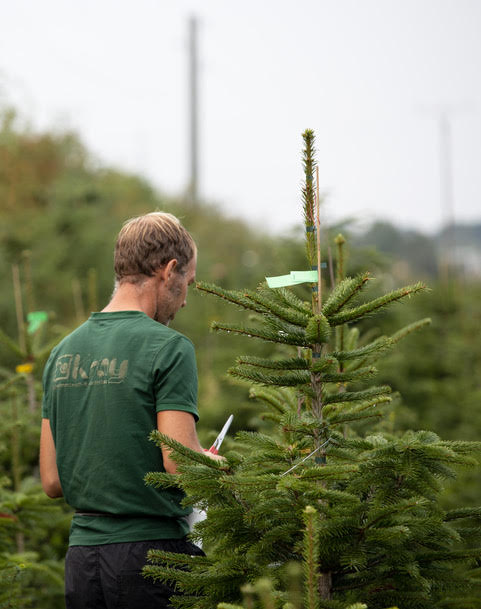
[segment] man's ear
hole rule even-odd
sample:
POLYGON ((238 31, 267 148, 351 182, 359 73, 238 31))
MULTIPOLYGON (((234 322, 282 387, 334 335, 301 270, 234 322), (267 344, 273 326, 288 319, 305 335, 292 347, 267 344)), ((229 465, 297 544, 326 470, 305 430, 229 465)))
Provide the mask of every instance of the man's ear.
POLYGON ((173 273, 176 272, 176 268, 178 264, 178 263, 177 259, 171 259, 163 268, 163 278, 167 281, 168 281, 173 273))

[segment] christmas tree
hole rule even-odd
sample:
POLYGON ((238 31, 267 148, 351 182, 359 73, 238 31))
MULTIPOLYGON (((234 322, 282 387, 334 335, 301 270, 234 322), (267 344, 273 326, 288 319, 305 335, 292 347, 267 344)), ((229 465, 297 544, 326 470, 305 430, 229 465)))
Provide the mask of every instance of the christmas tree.
POLYGON ((42 369, 54 344, 59 341, 58 330, 52 335, 47 312, 28 310, 24 317, 23 292, 30 296, 31 288, 27 251, 24 255, 24 268, 27 279, 25 287, 21 285, 18 265, 12 266, 19 338, 16 342, 0 327, 0 357, 9 364, 0 366, 0 417, 2 422, 0 445, 0 608, 22 609, 28 607, 56 609, 64 606, 64 572, 63 557, 68 536, 70 510, 61 499, 54 502, 46 496, 38 479, 38 451, 41 415, 40 403, 41 389, 40 377, 42 369))
POLYGON ((383 308, 425 289, 422 284, 407 286, 371 299, 361 298, 371 278, 367 272, 354 277, 344 277, 344 238, 336 237, 336 278, 331 270, 331 287, 328 293, 322 274, 318 182, 315 172, 313 131, 303 133, 305 182, 303 196, 308 270, 270 279, 256 290, 228 290, 201 282, 197 288, 251 312, 247 326, 214 322, 213 329, 279 344, 275 358, 240 357, 228 373, 252 385, 251 396, 268 409, 264 416, 272 421, 272 433, 240 432, 224 464, 194 452, 155 431, 152 439, 173 449, 180 470, 176 475, 154 472, 147 475, 145 481, 158 487, 180 487, 186 494, 185 503, 207 510, 208 518, 194 527, 193 540, 202 539, 208 555, 201 558, 151 551, 145 575, 173 583, 182 595, 172 599, 175 608, 211 609, 218 605, 227 608, 243 602, 245 607, 290 607, 294 609, 382 609, 396 605, 399 609, 478 608, 481 548, 477 545, 481 508, 467 508, 444 512, 439 502, 444 480, 455 476, 455 466, 476 464, 473 454, 480 447, 474 443, 444 441, 429 431, 407 432, 400 436, 383 431, 379 423, 392 400, 390 387, 371 384, 376 372, 375 363, 402 339, 430 322, 425 319, 408 326, 389 336, 364 340, 359 330, 359 322, 383 308), (303 566, 303 594, 299 594, 291 576, 295 564, 303 566), (303 300, 292 286, 308 281, 313 296, 303 300))

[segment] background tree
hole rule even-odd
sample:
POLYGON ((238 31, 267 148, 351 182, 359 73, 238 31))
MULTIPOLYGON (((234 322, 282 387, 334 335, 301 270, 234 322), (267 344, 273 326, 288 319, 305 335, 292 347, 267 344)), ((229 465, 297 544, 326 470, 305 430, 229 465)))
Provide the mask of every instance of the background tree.
POLYGON ((0 343, 13 357, 22 362, 12 370, 0 367, 0 414, 2 421, 2 442, 0 446, 0 607, 46 607, 63 608, 63 566, 66 540, 68 533, 70 515, 61 502, 52 502, 42 490, 37 472, 41 388, 33 373, 34 369, 42 366, 51 349, 52 343, 45 343, 46 338, 53 338, 46 331, 47 320, 45 315, 30 316, 29 326, 24 321, 19 300, 17 307, 20 323, 18 344, 0 329, 0 343))

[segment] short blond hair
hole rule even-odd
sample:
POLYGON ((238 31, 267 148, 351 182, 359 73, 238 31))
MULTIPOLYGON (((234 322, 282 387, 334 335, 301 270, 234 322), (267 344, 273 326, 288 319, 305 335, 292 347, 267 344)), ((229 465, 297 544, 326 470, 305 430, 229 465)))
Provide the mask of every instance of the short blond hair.
POLYGON ((144 276, 150 277, 172 259, 177 259, 177 272, 183 272, 185 267, 192 259, 196 253, 196 246, 193 238, 174 215, 164 212, 153 212, 133 218, 125 222, 118 236, 114 253, 114 269, 117 282, 125 281, 136 283, 144 276))

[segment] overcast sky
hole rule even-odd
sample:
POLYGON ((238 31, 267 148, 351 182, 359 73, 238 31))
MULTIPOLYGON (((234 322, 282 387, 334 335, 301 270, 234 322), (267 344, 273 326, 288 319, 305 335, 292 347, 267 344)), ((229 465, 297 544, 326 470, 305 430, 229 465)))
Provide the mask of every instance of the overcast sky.
POLYGON ((432 233, 445 221, 440 200, 438 108, 449 107, 451 119, 455 218, 460 222, 481 221, 481 0, 174 0, 0 0, 0 104, 14 103, 35 128, 75 128, 101 163, 140 172, 166 193, 181 193, 188 181, 187 20, 191 14, 199 18, 200 92, 200 190, 203 198, 219 203, 229 214, 240 215, 271 230, 282 231, 300 223, 301 131, 308 127, 316 131, 321 190, 328 194, 324 215, 329 222, 352 215, 364 223, 379 218, 432 233))

